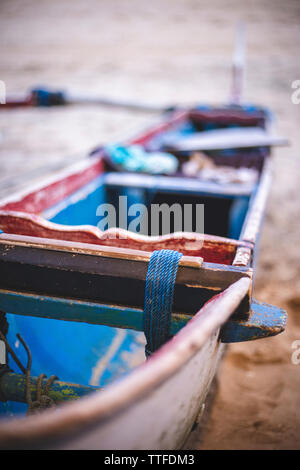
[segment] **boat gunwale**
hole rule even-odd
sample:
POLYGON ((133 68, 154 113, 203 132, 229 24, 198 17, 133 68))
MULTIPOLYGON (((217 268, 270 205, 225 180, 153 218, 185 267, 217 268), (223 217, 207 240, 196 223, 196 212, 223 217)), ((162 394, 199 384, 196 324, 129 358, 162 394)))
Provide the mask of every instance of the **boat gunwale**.
MULTIPOLYGON (((24 237, 13 235, 0 234, 0 264, 5 274, 1 283, 1 288, 16 291, 21 291, 48 296, 62 296, 62 289, 57 287, 58 278, 64 287, 65 296, 79 300, 85 300, 98 303, 115 303, 126 306, 142 307, 143 295, 134 296, 134 286, 141 289, 145 282, 149 260, 149 253, 137 252, 134 249, 128 257, 128 250, 123 250, 123 258, 116 252, 108 247, 102 248, 96 245, 78 244, 56 241, 56 247, 51 239, 48 247, 47 240, 30 237, 24 243, 24 237), (112 295, 116 295, 117 288, 117 300, 113 301, 112 295), (99 256, 99 247, 102 252, 99 256), (14 271, 17 275, 11 276, 14 271)), ((204 262, 187 256, 184 264, 179 265, 176 281, 176 289, 177 295, 174 302, 174 312, 185 312, 183 306, 186 301, 186 295, 190 292, 186 313, 194 313, 199 305, 200 301, 204 301, 218 291, 223 291, 232 283, 242 277, 248 277, 252 280, 253 272, 251 267, 235 266, 204 262), (195 289, 199 289, 200 297, 196 293, 195 289)), ((250 296, 248 302, 244 303, 239 316, 246 316, 249 306, 250 296)))

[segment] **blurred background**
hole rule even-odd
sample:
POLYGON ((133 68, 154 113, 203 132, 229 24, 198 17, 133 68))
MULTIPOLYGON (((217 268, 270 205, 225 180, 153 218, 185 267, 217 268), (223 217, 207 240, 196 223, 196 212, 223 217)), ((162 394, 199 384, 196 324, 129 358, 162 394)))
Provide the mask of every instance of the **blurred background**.
MULTIPOLYGON (((274 178, 261 240, 255 295, 259 300, 272 303, 288 310, 289 320, 286 332, 280 336, 256 342, 231 346, 219 374, 219 383, 209 420, 191 434, 186 449, 300 449, 300 365, 293 365, 291 359, 293 341, 300 340, 300 192, 300 104, 292 104, 292 82, 300 79, 300 0, 253 0, 246 3, 238 0, 153 0, 149 2, 141 0, 79 0, 72 2, 65 0, 0 0, 0 79, 6 83, 7 93, 24 92, 36 85, 118 99, 130 99, 156 105, 205 103, 222 105, 228 101, 231 81, 231 65, 237 21, 246 22, 247 45, 245 86, 242 101, 268 107, 274 112, 276 132, 289 138, 291 146, 274 150, 274 178)), ((16 187, 27 185, 47 172, 55 170, 85 156, 97 145, 109 142, 146 124, 152 116, 147 113, 107 108, 91 104, 77 107, 25 108, 0 112, 0 196, 8 194, 16 187)))

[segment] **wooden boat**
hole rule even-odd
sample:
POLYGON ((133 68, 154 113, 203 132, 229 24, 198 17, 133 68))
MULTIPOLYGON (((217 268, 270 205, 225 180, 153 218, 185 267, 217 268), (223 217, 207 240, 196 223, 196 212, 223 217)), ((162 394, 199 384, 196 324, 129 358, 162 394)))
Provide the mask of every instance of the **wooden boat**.
MULTIPOLYGON (((2 358, 9 356, 9 370, 3 364, 0 382, 1 401, 0 442, 2 448, 125 449, 176 449, 182 445, 203 405, 226 343, 253 340, 278 334, 284 330, 287 314, 274 306, 259 303, 252 298, 252 292, 258 241, 271 179, 270 146, 254 147, 210 151, 206 153, 218 171, 225 166, 230 169, 248 168, 257 171, 257 181, 222 181, 183 176, 182 168, 190 152, 173 151, 179 162, 178 172, 174 176, 141 174, 117 171, 110 165, 105 149, 96 149, 90 157, 25 192, 13 195, 0 202, 0 290, 1 330, 7 335, 2 345, 2 358), (114 203, 123 194, 133 203, 158 204, 204 204, 205 233, 159 234, 153 237, 115 228, 102 233, 98 227, 97 207, 102 203, 114 203), (183 253, 177 273, 170 331, 172 338, 146 360, 144 352, 143 315, 146 276, 151 252, 163 249, 175 250, 183 253), (36 377, 43 373, 58 376, 45 393, 58 406, 24 417, 30 401, 41 400, 37 387, 46 385, 46 379, 36 377), (30 377, 27 362, 26 342, 31 353, 30 377)), ((221 108, 201 108, 167 113, 147 129, 124 141, 124 145, 139 144, 150 152, 159 146, 165 136, 230 126, 266 126, 267 115, 262 109, 237 106, 221 108)))

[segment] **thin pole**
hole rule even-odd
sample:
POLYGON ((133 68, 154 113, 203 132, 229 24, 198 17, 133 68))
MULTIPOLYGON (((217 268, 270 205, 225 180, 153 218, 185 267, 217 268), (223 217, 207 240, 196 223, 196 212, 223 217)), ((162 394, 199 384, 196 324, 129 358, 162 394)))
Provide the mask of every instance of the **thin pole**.
POLYGON ((244 82, 245 68, 246 46, 246 28, 244 23, 240 22, 237 26, 235 44, 232 65, 232 81, 230 101, 231 104, 240 104, 243 90, 244 82))

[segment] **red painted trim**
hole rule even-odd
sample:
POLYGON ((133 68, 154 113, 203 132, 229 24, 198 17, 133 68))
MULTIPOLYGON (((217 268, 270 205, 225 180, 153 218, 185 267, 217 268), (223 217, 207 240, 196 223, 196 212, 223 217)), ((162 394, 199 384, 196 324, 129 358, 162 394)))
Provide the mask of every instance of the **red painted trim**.
POLYGON ((0 207, 0 209, 5 210, 20 211, 32 213, 39 213, 57 203, 102 173, 104 169, 104 164, 101 158, 100 158, 82 171, 75 172, 39 189, 36 191, 31 192, 20 199, 5 204, 0 207))
POLYGON ((244 244, 241 242, 221 237, 191 233, 170 234, 156 237, 148 237, 137 234, 121 229, 112 229, 102 232, 99 228, 92 226, 70 226, 62 225, 50 222, 37 215, 19 212, 3 211, 0 210, 0 227, 5 233, 66 241, 92 244, 94 245, 116 247, 151 252, 158 249, 172 249, 180 252, 185 256, 190 256, 201 257, 207 262, 229 265, 231 265, 235 257, 237 248, 244 244))

